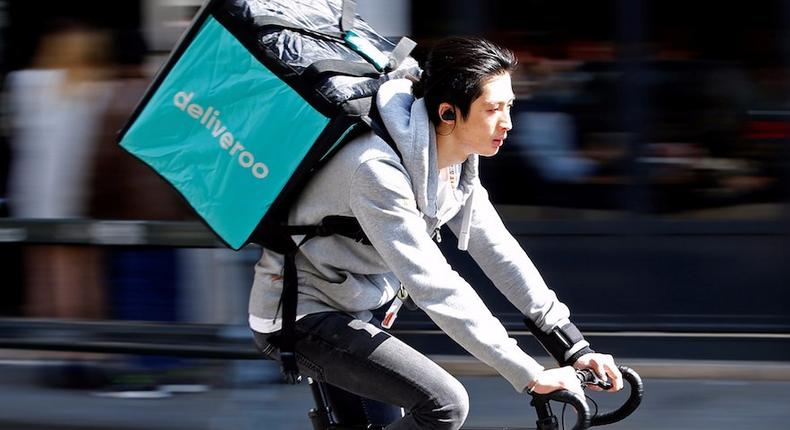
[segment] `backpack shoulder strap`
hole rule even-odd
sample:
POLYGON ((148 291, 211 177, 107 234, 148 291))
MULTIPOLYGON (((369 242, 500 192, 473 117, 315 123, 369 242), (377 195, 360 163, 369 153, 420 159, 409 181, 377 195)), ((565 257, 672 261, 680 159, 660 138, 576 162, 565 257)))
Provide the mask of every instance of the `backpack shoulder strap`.
POLYGON ((298 281, 295 263, 295 256, 297 251, 295 243, 294 250, 284 254, 283 290, 281 295, 280 304, 282 308, 282 323, 280 347, 281 369, 283 375, 287 383, 292 384, 298 384, 301 380, 301 376, 298 369, 295 351, 295 328, 298 294, 298 281))
POLYGON ((381 116, 374 97, 374 98, 371 102, 369 114, 361 119, 372 129, 374 133, 385 141, 393 150, 401 161, 403 160, 402 154, 398 148, 396 143, 386 128, 386 127, 381 116))

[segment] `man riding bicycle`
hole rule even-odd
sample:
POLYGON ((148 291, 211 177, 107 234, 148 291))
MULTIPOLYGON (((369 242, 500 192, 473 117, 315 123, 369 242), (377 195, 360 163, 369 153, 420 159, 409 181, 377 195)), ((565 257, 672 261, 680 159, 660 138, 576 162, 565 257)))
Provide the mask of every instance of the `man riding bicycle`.
MULTIPOLYGON (((464 423, 468 410, 468 396, 462 384, 434 362, 380 328, 370 313, 393 300, 401 289, 451 338, 507 379, 518 392, 548 393, 563 388, 584 396, 574 368, 590 368, 619 391, 623 380, 611 355, 595 353, 569 319, 569 310, 550 290, 527 255, 504 226, 478 178, 478 156, 494 156, 512 128, 510 112, 514 99, 510 77, 517 64, 514 53, 481 39, 453 38, 440 41, 429 54, 419 81, 393 80, 382 85, 375 100, 384 126, 394 142, 394 148, 373 131, 350 141, 313 177, 289 212, 289 225, 315 225, 328 215, 356 217, 370 244, 339 235, 314 238, 303 244, 295 257, 299 288, 295 350, 300 373, 361 396, 404 408, 407 414, 387 427, 394 429, 457 429, 464 423), (470 285, 451 268, 432 237, 446 223, 496 287, 519 309, 538 339, 563 367, 545 369, 517 346, 470 285)), ((257 345, 272 358, 279 359, 282 322, 280 301, 283 285, 283 256, 266 249, 257 265, 250 303, 250 323, 257 345)))

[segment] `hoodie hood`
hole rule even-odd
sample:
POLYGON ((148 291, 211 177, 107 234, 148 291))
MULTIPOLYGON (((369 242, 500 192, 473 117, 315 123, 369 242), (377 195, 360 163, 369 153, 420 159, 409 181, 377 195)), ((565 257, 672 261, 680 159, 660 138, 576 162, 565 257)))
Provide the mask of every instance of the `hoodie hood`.
MULTIPOLYGON (((402 156, 402 163, 409 175, 419 211, 435 219, 438 210, 437 197, 439 174, 435 129, 429 119, 424 99, 415 99, 411 92, 412 82, 407 79, 396 79, 384 83, 378 90, 376 103, 387 131, 389 132, 402 156)), ((465 202, 471 193, 478 175, 478 155, 471 155, 463 164, 461 177, 459 183, 459 189, 465 202)))

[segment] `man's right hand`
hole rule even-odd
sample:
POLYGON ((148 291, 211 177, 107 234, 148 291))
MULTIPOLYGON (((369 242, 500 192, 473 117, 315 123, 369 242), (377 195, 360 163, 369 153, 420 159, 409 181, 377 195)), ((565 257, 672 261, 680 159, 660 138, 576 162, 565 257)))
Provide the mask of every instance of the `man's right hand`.
POLYGON ((528 387, 529 391, 540 394, 546 394, 563 389, 570 391, 584 399, 585 397, 581 384, 576 374, 576 370, 570 366, 548 369, 543 371, 532 381, 528 387))

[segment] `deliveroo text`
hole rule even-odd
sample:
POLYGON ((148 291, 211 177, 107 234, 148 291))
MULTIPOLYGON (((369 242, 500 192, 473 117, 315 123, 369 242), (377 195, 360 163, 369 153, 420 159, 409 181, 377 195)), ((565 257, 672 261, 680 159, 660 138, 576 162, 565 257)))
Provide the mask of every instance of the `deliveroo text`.
POLYGON ((269 169, 266 164, 260 162, 256 162, 253 154, 245 149, 241 142, 235 139, 232 132, 228 131, 226 125, 222 123, 219 117, 220 112, 210 105, 207 109, 196 103, 189 103, 194 96, 194 92, 179 91, 174 97, 173 101, 174 105, 194 119, 199 121, 211 133, 213 137, 218 139, 219 145, 232 156, 238 155, 237 159, 240 166, 250 169, 253 176, 259 179, 265 178, 269 173, 269 169))

